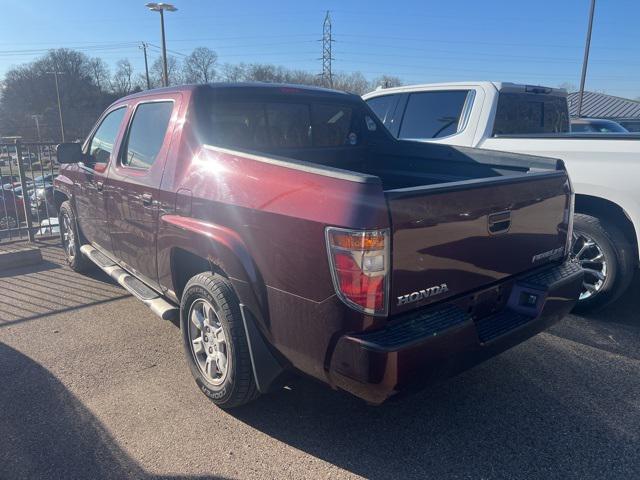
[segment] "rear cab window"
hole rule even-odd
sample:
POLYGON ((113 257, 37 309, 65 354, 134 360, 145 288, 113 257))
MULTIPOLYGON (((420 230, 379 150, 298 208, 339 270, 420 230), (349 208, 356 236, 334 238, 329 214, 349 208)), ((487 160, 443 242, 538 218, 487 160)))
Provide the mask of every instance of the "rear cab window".
POLYGON ((363 129, 375 130, 375 123, 356 122, 352 106, 338 103, 306 102, 272 102, 216 101, 207 106, 205 129, 203 133, 207 142, 216 145, 237 147, 256 150, 267 148, 286 149, 316 148, 354 146, 360 144, 360 135, 363 129))
POLYGON ((557 133, 565 133, 569 132, 568 108, 566 98, 561 96, 544 94, 508 92, 500 92, 496 112, 493 131, 493 135, 511 135, 557 133))

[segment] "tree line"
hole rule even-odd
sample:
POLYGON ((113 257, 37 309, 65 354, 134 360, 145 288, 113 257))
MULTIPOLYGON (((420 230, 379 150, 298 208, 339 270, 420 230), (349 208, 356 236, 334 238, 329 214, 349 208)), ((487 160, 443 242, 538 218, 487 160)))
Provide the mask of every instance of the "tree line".
MULTIPOLYGON (((128 58, 119 60, 112 71, 104 60, 70 49, 61 48, 49 51, 46 55, 34 61, 9 70, 0 86, 0 137, 20 136, 26 141, 59 141, 61 137, 54 73, 58 75, 60 97, 63 113, 66 141, 84 138, 101 112, 117 98, 148 88, 145 72, 136 72, 128 58)), ((288 69, 274 64, 258 63, 220 64, 216 52, 206 47, 198 47, 182 59, 168 55, 167 64, 169 84, 204 83, 217 81, 230 82, 256 81, 326 86, 326 79, 310 71, 288 69)), ((381 86, 387 87, 401 85, 400 79, 393 76, 383 76, 370 81, 360 72, 333 74, 333 88, 361 94, 381 86)), ((149 66, 149 85, 154 88, 162 85, 162 60, 159 56, 149 66)))

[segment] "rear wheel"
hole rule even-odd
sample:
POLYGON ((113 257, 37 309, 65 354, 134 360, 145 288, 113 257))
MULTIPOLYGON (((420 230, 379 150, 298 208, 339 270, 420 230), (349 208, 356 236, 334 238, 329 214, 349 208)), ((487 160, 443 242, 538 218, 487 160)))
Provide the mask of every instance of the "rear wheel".
POLYGON ((233 408, 250 402, 259 395, 254 380, 250 355, 241 315, 239 302, 230 284, 224 277, 208 272, 193 276, 185 287, 181 303, 181 327, 185 352, 191 372, 199 387, 214 403, 223 408, 233 408))
POLYGON ((634 271, 633 250, 629 241, 620 230, 602 219, 584 214, 576 214, 574 218, 574 236, 572 250, 572 257, 581 264, 584 270, 583 288, 578 302, 574 310, 578 312, 587 312, 603 307, 617 299, 626 289, 632 280, 634 271))
POLYGON ((5 214, 0 215, 0 229, 10 229, 17 228, 18 224, 17 218, 13 215, 9 213, 5 213, 5 214))
POLYGON ((72 269, 77 272, 83 272, 87 271, 93 267, 93 263, 85 257, 80 251, 80 241, 74 214, 69 201, 64 201, 61 206, 59 213, 59 228, 61 240, 67 262, 72 269))

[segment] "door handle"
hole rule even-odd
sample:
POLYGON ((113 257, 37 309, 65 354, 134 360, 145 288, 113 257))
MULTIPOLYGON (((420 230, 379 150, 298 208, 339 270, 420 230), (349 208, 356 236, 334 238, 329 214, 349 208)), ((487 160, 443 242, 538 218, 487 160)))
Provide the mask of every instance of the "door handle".
POLYGON ((153 202, 152 195, 148 193, 146 193, 141 196, 142 200, 142 204, 145 206, 151 206, 153 202))
POLYGON ((495 234, 502 233, 508 231, 511 225, 511 211, 504 211, 496 213, 488 215, 488 229, 491 234, 495 234))
POLYGON ((96 181, 96 187, 97 191, 103 191, 104 185, 102 181, 96 181))

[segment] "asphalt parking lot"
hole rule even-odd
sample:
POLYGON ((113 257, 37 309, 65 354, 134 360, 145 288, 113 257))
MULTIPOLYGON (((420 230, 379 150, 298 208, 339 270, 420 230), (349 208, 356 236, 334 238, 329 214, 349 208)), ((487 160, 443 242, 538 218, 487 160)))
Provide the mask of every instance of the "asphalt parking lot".
POLYGON ((50 244, 43 247, 44 264, 0 274, 0 478, 332 478, 473 478, 640 478, 640 277, 617 305, 590 317, 569 316, 553 329, 437 387, 375 408, 305 378, 246 407, 227 413, 217 408, 199 392, 186 367, 177 326, 161 320, 103 275, 81 276, 63 266, 62 250, 50 244))

